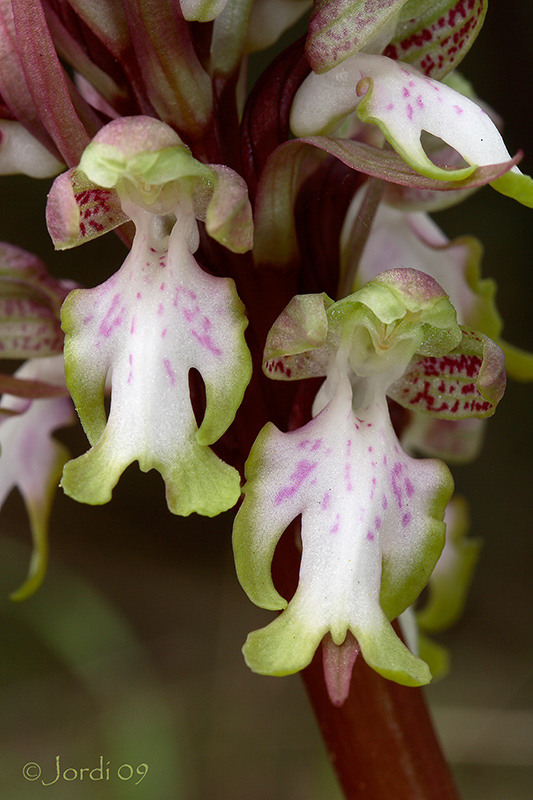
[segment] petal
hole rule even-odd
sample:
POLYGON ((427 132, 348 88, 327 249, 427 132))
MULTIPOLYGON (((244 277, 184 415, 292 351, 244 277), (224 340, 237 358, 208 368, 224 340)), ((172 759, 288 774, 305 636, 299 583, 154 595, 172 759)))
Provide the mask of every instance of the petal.
POLYGON ((239 580, 252 600, 266 609, 287 609, 268 627, 249 635, 244 651, 248 663, 255 672, 285 675, 307 666, 323 636, 330 630, 334 644, 341 645, 349 629, 360 645, 364 659, 383 675, 409 685, 427 682, 430 676, 424 665, 403 646, 391 627, 380 604, 382 558, 387 560, 387 582, 397 577, 394 587, 385 587, 385 602, 398 614, 422 588, 442 548, 444 506, 451 491, 449 472, 443 464, 410 459, 399 447, 384 404, 377 402, 367 409, 364 419, 351 410, 351 388, 345 378, 330 404, 305 427, 284 435, 271 425, 264 428, 252 450, 246 469, 245 500, 237 515, 234 531, 234 549, 239 580), (302 557, 298 590, 288 605, 275 589, 269 568, 277 541, 291 520, 302 514, 302 557), (415 558, 420 567, 411 569, 415 558))
MULTIPOLYGON (((432 80, 408 65, 380 56, 359 53, 324 75, 311 74, 301 86, 295 97, 291 118, 291 127, 296 136, 306 136, 333 130, 346 115, 355 110, 361 121, 378 125, 392 146, 412 168, 424 175, 443 181, 463 179, 471 175, 476 166, 510 162, 511 158, 497 129, 486 112, 470 100, 444 84, 432 80), (436 165, 429 159, 421 144, 420 137, 423 131, 433 134, 457 150, 469 166, 461 169, 446 169, 436 165)), ((511 172, 492 182, 495 188, 527 205, 533 205, 533 181, 519 172, 518 168, 512 167, 511 172)))
MULTIPOLYGON (((70 397, 61 396, 50 399, 40 399, 29 402, 4 394, 1 401, 0 410, 15 412, 15 416, 8 417, 0 427, 0 507, 13 487, 17 487, 23 498, 30 521, 34 548, 27 579, 19 589, 10 596, 15 600, 25 599, 35 591, 43 580, 46 569, 48 549, 48 522, 55 493, 63 467, 69 456, 68 451, 50 436, 54 430, 73 424, 75 417, 70 397)), ((63 360, 61 356, 28 361, 17 371, 16 376, 25 381, 45 381, 60 388, 64 387, 63 360)))
POLYGON ((176 205, 184 195, 191 196, 196 217, 205 221, 208 234, 235 252, 245 252, 252 247, 252 215, 245 182, 233 170, 221 165, 208 166, 195 159, 176 133, 167 125, 153 118, 140 116, 119 118, 102 128, 84 152, 79 167, 62 175, 55 181, 49 196, 47 208, 47 224, 56 248, 71 247, 105 233, 123 223, 129 217, 123 210, 124 203, 132 203, 158 215, 172 214, 176 205))
POLYGON ((334 303, 324 294, 295 297, 274 324, 267 338, 263 368, 270 377, 290 380, 326 374, 333 355, 344 341, 348 342, 350 367, 356 375, 367 375, 373 372, 387 373, 392 369, 399 377, 415 352, 447 353, 461 341, 461 333, 457 324, 455 311, 438 283, 422 272, 408 269, 397 269, 384 272, 353 294, 334 303))
POLYGON ((479 556, 481 547, 481 540, 467 537, 470 524, 467 502, 461 496, 454 496, 446 509, 445 521, 447 526, 445 547, 432 575, 428 587, 428 599, 422 609, 417 611, 417 620, 421 629, 428 632, 436 632, 444 630, 453 625, 462 614, 466 603, 468 591, 479 556))
POLYGON ((137 233, 132 250, 120 271, 99 288, 73 292, 63 307, 63 323, 66 334, 65 354, 68 385, 93 449, 66 466, 62 483, 67 494, 87 503, 105 503, 124 468, 137 459, 143 472, 155 467, 166 481, 168 506, 175 513, 186 515, 194 511, 212 516, 234 505, 240 494, 240 480, 237 471, 220 461, 207 446, 217 440, 232 422, 251 374, 250 357, 244 341, 244 330, 247 323, 232 281, 208 275, 199 268, 187 246, 189 225, 195 226, 194 218, 179 209, 170 238, 162 236, 158 217, 137 208, 137 233), (205 381, 207 403, 205 417, 198 427, 189 395, 189 370, 196 367, 205 381), (111 378, 111 410, 106 420, 104 405, 104 387, 108 370, 111 378))
POLYGON ((21 123, 9 120, 0 120, 0 175, 24 174, 34 178, 45 178, 55 176, 64 169, 64 164, 55 157, 52 153, 24 128, 21 123))

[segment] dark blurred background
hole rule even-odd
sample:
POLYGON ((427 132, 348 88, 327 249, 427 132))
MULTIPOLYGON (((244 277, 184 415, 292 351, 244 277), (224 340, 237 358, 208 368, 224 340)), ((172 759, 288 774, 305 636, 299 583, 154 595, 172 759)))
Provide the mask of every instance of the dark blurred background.
MULTIPOLYGON (((141 475, 134 464, 123 476, 108 507, 81 507, 58 493, 51 522, 51 560, 44 586, 28 601, 15 605, 6 598, 24 579, 31 550, 27 521, 20 497, 11 495, 0 516, 0 782, 5 796, 24 800, 45 794, 50 798, 153 798, 167 800, 333 800, 338 794, 298 677, 271 680, 250 674, 239 652, 248 631, 267 622, 272 616, 253 607, 237 584, 230 555, 231 519, 174 518, 166 511, 162 481, 156 473, 141 475), (40 783, 55 780, 57 755, 61 769, 103 768, 101 781, 62 778, 47 788, 40 783), (24 780, 21 768, 30 761, 42 766, 41 780, 24 780)), ((490 421, 482 457, 472 466, 454 470, 458 488, 470 501, 474 534, 485 543, 465 614, 456 627, 438 639, 451 650, 452 673, 426 692, 465 800, 529 800, 533 794, 532 477, 531 467, 533 387, 511 382, 495 417, 490 421)), ((533 213, 486 187, 463 205, 435 217, 449 237, 472 232, 486 247, 483 274, 499 281, 498 304, 505 321, 505 339, 533 351, 531 257, 533 250, 533 213)), ((533 32, 533 5, 515 0, 491 3, 485 28, 461 68, 484 100, 502 114, 509 151, 524 150, 523 171, 533 174, 531 37, 533 32)), ((98 284, 120 266, 126 251, 113 234, 71 252, 54 253, 43 222, 47 183, 18 177, 2 179, 0 237, 39 254, 57 276, 75 278, 87 286, 98 284)), ((87 448, 82 431, 67 435, 75 455, 87 448)))

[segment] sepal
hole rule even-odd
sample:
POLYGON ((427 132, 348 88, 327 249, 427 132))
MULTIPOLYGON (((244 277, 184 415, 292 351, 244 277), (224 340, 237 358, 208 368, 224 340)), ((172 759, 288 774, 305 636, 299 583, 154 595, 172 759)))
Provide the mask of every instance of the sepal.
POLYGON ((365 0, 338 0, 334 3, 329 0, 315 0, 309 23, 309 30, 306 42, 306 54, 313 71, 320 74, 326 72, 363 49, 379 53, 393 36, 401 13, 402 7, 406 5, 406 0, 390 0, 386 3, 370 4, 365 0))
POLYGON ((180 6, 185 20, 199 22, 208 22, 213 20, 223 12, 228 0, 180 0, 180 6))
POLYGON ((0 404, 0 412, 5 415, 0 430, 0 508, 13 487, 17 487, 21 494, 29 517, 33 542, 33 550, 28 575, 22 586, 10 596, 14 600, 23 600, 37 590, 45 575, 48 552, 48 523, 53 501, 63 466, 70 456, 66 448, 52 437, 54 430, 73 424, 75 419, 74 410, 64 384, 63 360, 61 356, 29 360, 15 373, 19 383, 43 383, 57 388, 59 395, 45 399, 29 399, 3 394, 0 404))
POLYGON ((36 138, 20 123, 15 121, 3 119, 0 122, 0 175, 23 174, 33 178, 48 178, 56 175, 64 169, 64 163, 59 160, 36 138))
POLYGON ((442 419, 457 420, 474 417, 481 418, 491 416, 504 393, 506 381, 503 350, 481 333, 462 327, 462 340, 459 346, 442 357, 415 355, 402 377, 388 388, 388 395, 405 408, 421 411, 442 419))
POLYGON ((428 599, 424 606, 416 612, 418 625, 424 631, 431 633, 442 631, 452 626, 462 615, 475 568, 478 561, 482 543, 480 539, 468 537, 470 522, 467 502, 463 497, 455 495, 448 505, 445 516, 446 528, 446 543, 428 584, 428 599))
POLYGON ((49 194, 46 209, 46 221, 49 233, 56 249, 60 250, 72 248, 98 237, 114 229, 128 221, 127 217, 122 210, 120 200, 115 190, 98 186, 88 179, 86 175, 76 168, 72 168, 55 179, 49 194))
POLYGON ((59 310, 63 301, 72 287, 69 283, 58 281, 51 276, 42 262, 32 254, 8 243, 0 243, 0 357, 10 359, 27 359, 33 357, 53 356, 62 352, 63 338, 59 323, 59 310))
POLYGON ((326 294, 301 296, 294 298, 273 325, 266 342, 263 369, 272 378, 291 380, 327 374, 333 356, 341 345, 342 340, 350 341, 347 350, 351 369, 358 375, 367 375, 377 372, 384 372, 399 365, 400 372, 415 352, 443 354, 454 348, 462 340, 453 307, 442 289, 434 279, 417 270, 407 269, 396 269, 383 272, 355 293, 334 303, 326 294))
POLYGON ((429 3, 424 0, 411 0, 402 8, 399 21, 391 40, 383 52, 385 56, 411 64, 426 75, 435 79, 441 79, 458 66, 473 44, 482 27, 487 9, 487 0, 471 0, 467 3, 462 0, 441 0, 429 3))

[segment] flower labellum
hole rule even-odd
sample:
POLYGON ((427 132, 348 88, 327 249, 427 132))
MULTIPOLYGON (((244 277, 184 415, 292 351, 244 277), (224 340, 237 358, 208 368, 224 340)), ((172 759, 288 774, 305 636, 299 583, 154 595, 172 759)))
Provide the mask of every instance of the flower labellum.
MULTIPOLYGON (((284 434, 271 424, 265 425, 252 449, 246 468, 245 499, 235 521, 234 548, 239 580, 252 600, 262 607, 283 612, 271 625, 250 634, 243 650, 248 664, 256 672, 274 675, 292 673, 307 666, 323 637, 331 637, 324 658, 326 678, 334 703, 347 695, 347 679, 340 672, 353 666, 354 646, 348 648, 352 656, 334 659, 330 651, 334 646, 343 647, 350 633, 368 664, 381 674, 407 686, 428 683, 430 671, 400 640, 389 622, 411 605, 427 582, 444 546, 444 513, 454 485, 445 463, 431 459, 413 459, 402 450, 388 414, 387 395, 398 397, 408 408, 412 401, 414 383, 428 399, 436 392, 459 397, 468 381, 468 409, 457 413, 476 417, 488 412, 485 403, 493 410, 503 391, 503 360, 493 355, 493 345, 477 351, 469 333, 461 330, 448 297, 433 279, 411 268, 384 272, 353 295, 335 303, 324 295, 295 297, 273 326, 265 348, 264 370, 270 377, 287 380, 322 375, 327 377, 315 400, 312 420, 299 429, 284 434), (298 589, 288 604, 273 585, 270 566, 277 542, 288 525, 301 514, 302 553, 298 589), (437 389, 419 364, 430 364, 439 382, 437 389)), ((442 418, 444 402, 416 402, 417 409, 442 418)))
POLYGON ((210 448, 232 422, 251 374, 251 360, 243 337, 247 321, 232 279, 212 277, 200 268, 193 255, 199 244, 198 218, 204 220, 208 234, 237 252, 250 248, 251 214, 243 181, 228 168, 199 164, 170 127, 154 119, 139 117, 118 119, 102 129, 84 153, 79 168, 59 178, 51 192, 48 213, 50 231, 61 246, 71 246, 111 228, 130 218, 137 228, 132 249, 120 270, 95 289, 74 291, 62 310, 67 382, 92 448, 88 452, 66 465, 61 484, 68 495, 93 504, 106 503, 123 470, 136 459, 144 472, 155 467, 165 479, 169 509, 185 516, 194 511, 211 516, 233 506, 241 493, 238 471, 221 461, 210 448), (189 390, 189 371, 198 370, 205 384, 206 408, 201 424, 197 424, 189 390), (111 408, 107 419, 104 406, 106 380, 111 386, 111 408))

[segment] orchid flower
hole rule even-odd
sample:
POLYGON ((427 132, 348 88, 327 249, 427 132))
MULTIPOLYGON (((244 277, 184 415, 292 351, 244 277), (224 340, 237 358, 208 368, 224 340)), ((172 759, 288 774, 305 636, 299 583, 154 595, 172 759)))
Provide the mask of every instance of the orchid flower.
POLYGON ((13 375, 0 374, 0 509, 13 488, 17 486, 22 496, 29 516, 33 542, 33 554, 27 579, 11 597, 18 600, 25 598, 37 589, 45 575, 48 547, 48 522, 53 500, 63 466, 69 457, 66 448, 50 436, 54 431, 73 423, 74 411, 65 383, 62 349, 63 337, 59 324, 59 308, 73 284, 53 278, 40 260, 31 254, 7 243, 0 243, 0 352, 3 359, 26 359, 13 375))
POLYGON ((404 405, 443 418, 482 417, 492 414, 504 388, 503 353, 485 336, 457 326, 455 311, 445 293, 433 279, 412 269, 398 269, 383 273, 354 294, 335 303, 322 294, 294 298, 271 329, 265 350, 264 370, 270 377, 288 380, 326 375, 313 407, 313 418, 306 426, 285 434, 269 423, 258 436, 246 466, 245 500, 237 515, 234 532, 234 550, 238 576, 249 597, 261 607, 284 611, 270 626, 250 634, 243 651, 249 666, 258 673, 281 675, 301 670, 310 662, 317 647, 329 631, 336 647, 342 647, 349 630, 367 663, 384 676, 410 686, 429 682, 429 669, 403 645, 389 623, 414 601, 427 582, 444 544, 444 511, 454 486, 449 471, 441 461, 413 459, 403 451, 390 421, 387 395, 404 405), (302 514, 302 555, 298 588, 288 604, 275 589, 269 569, 276 545, 287 525, 302 514))
POLYGON ((155 467, 165 479, 169 509, 184 516, 194 511, 211 516, 234 505, 240 494, 239 472, 220 460, 208 446, 217 441, 233 420, 251 373, 251 361, 243 336, 247 322, 232 279, 214 277, 200 269, 193 256, 200 240, 197 219, 205 220, 206 232, 232 250, 242 252, 250 247, 251 215, 243 181, 227 167, 200 165, 173 131, 161 121, 140 117, 118 119, 104 127, 85 151, 79 167, 57 178, 48 203, 48 224, 57 245, 70 247, 131 219, 137 228, 132 249, 121 269, 98 288, 73 291, 62 308, 67 383, 92 449, 66 465, 61 483, 67 495, 94 504, 107 502, 122 471, 136 459, 144 472, 155 467), (189 371, 198 369, 205 383, 206 411, 198 425, 189 391, 189 371), (108 419, 103 405, 106 379, 111 383, 111 407, 108 419))
POLYGON ((33 399, 4 393, 0 402, 0 412, 3 416, 0 426, 0 508, 12 489, 16 486, 22 495, 30 521, 33 543, 33 553, 27 579, 21 587, 11 595, 11 599, 20 600, 25 599, 39 587, 45 575, 48 555, 48 523, 53 501, 63 467, 70 457, 64 446, 52 438, 51 434, 57 429, 72 425, 74 421, 74 410, 65 386, 63 356, 59 356, 28 360, 14 375, 23 386, 25 382, 33 387, 36 382, 45 382, 51 396, 33 399))
POLYGON ((354 111, 362 122, 377 125, 388 142, 415 171, 427 177, 442 181, 462 181, 471 176, 477 167, 507 163, 509 171, 490 182, 494 188, 528 206, 533 206, 533 181, 515 166, 498 130, 486 112, 474 102, 444 83, 432 79, 411 65, 380 55, 358 52, 323 74, 310 74, 295 95, 291 115, 291 129, 296 136, 303 137, 318 134, 332 134, 346 117, 354 111), (421 142, 423 131, 439 138, 455 150, 468 165, 456 168, 447 168, 434 163, 427 154, 421 142))

